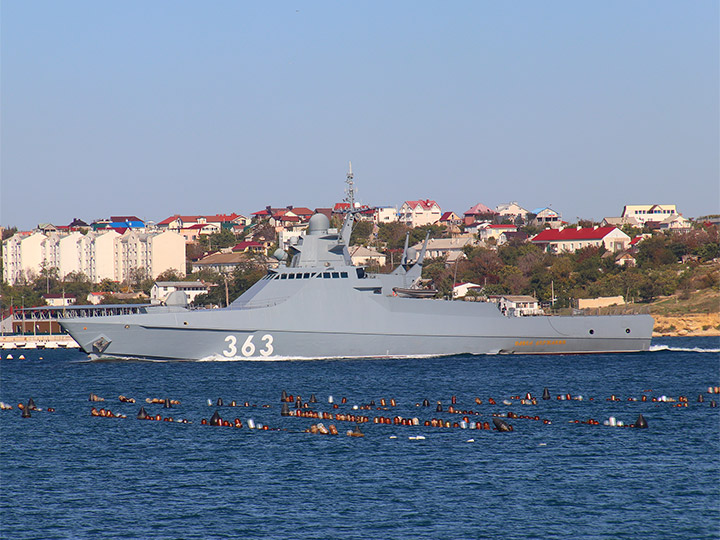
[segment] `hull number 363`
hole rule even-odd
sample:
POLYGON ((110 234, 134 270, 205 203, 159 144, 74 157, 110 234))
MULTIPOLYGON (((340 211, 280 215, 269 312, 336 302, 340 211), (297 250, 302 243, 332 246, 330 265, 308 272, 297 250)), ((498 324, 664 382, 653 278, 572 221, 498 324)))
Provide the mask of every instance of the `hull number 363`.
MULTIPOLYGON (((272 345, 273 341, 273 336, 269 334, 265 334, 260 338, 263 346, 257 350, 253 339, 254 335, 250 334, 245 340, 239 348, 241 355, 245 357, 250 357, 255 355, 256 350, 262 356, 266 357, 271 355, 274 350, 272 345)), ((224 339, 228 344, 227 348, 222 351, 223 355, 227 357, 234 357, 238 355, 237 337, 233 335, 229 335, 224 339)))

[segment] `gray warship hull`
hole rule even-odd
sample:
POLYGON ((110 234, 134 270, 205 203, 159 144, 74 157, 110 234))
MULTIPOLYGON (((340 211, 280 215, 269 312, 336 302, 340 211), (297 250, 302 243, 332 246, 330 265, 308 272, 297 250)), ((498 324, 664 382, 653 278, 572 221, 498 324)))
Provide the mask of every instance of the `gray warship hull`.
POLYGON ((485 303, 401 298, 359 290, 349 305, 335 301, 340 293, 333 294, 334 283, 328 284, 319 279, 305 287, 302 292, 279 304, 263 307, 230 308, 211 310, 183 310, 122 316, 103 317, 63 322, 65 328, 88 354, 95 357, 199 360, 208 359, 250 359, 259 360, 372 357, 415 357, 462 354, 538 354, 648 351, 654 320, 648 315, 613 316, 554 316, 510 317, 502 315, 494 304, 485 303), (316 306, 324 306, 319 314, 316 306))
MULTIPOLYGON (((545 316, 516 317, 501 313, 496 304, 399 297, 394 291, 414 290, 420 278, 427 243, 413 263, 407 240, 400 265, 390 274, 368 274, 363 267, 353 265, 348 248, 355 213, 351 210, 346 216, 341 232, 331 230, 326 216, 318 213, 310 219, 306 234, 298 238, 288 251, 275 253, 281 263, 226 308, 207 310, 188 309, 184 300, 167 306, 150 307, 140 314, 62 320, 61 324, 87 354, 94 358, 173 359, 181 360, 238 359, 276 360, 287 359, 393 357, 415 357, 466 354, 554 354, 644 351, 650 346, 653 323, 651 316, 583 316, 567 317, 545 316)), ((351 171, 348 176, 350 209, 354 208, 351 171)))

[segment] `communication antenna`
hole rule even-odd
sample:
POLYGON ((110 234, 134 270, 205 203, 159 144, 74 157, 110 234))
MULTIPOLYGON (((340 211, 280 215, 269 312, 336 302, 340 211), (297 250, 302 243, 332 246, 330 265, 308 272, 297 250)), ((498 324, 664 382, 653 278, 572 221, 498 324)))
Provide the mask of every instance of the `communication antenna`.
POLYGON ((349 161, 349 170, 346 176, 346 182, 348 186, 346 190, 347 196, 344 201, 349 203, 351 212, 355 210, 355 202, 354 197, 355 193, 354 188, 354 182, 353 180, 354 176, 352 170, 352 165, 349 161))

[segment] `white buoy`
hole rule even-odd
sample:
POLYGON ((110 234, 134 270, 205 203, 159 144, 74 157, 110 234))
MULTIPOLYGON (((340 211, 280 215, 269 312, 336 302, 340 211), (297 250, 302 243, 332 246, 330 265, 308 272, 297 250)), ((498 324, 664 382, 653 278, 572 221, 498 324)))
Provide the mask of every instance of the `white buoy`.
POLYGON ((623 425, 625 424, 621 421, 617 421, 616 425, 619 427, 625 426, 623 425))
POLYGON ((397 439, 397 436, 393 435, 389 436, 389 439, 397 439))
POLYGON ((474 439, 470 439, 465 442, 469 443, 474 443, 475 441, 474 439))
POLYGON ((212 402, 211 399, 207 399, 207 404, 208 406, 212 406, 212 402))
POLYGON ((467 429, 467 422, 463 420, 459 424, 461 429, 467 429))
POLYGON ((415 426, 418 426, 420 424, 420 420, 416 417, 415 416, 412 420, 412 424, 415 426))
POLYGON ((25 356, 21 354, 18 358, 20 360, 24 360, 25 358, 25 356))
POLYGON ((616 418, 612 416, 610 416, 608 420, 610 426, 614 427, 617 425, 616 418))
POLYGON ((333 397, 331 394, 328 398, 328 403, 332 404, 334 401, 333 397))
POLYGON ((358 405, 353 405, 352 409, 354 410, 358 410, 359 409, 358 405))
POLYGON ((12 354, 8 354, 6 357, 6 359, 11 360, 13 359, 13 355, 12 354))
POLYGON ((255 423, 253 419, 248 419, 247 424, 248 428, 251 429, 255 429, 255 423))
POLYGON ((512 401, 507 400, 503 400, 503 404, 507 405, 509 405, 507 406, 512 405, 512 401))

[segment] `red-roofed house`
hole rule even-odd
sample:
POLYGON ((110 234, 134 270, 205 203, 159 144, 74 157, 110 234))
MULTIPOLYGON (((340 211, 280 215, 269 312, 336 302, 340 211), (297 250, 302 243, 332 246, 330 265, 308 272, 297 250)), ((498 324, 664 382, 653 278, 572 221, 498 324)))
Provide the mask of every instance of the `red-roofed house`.
POLYGON ((452 211, 448 211, 443 213, 439 221, 443 225, 450 227, 455 227, 459 226, 462 222, 462 218, 452 211))
POLYGON ((231 251, 236 253, 240 252, 265 253, 265 246, 261 243, 253 241, 243 241, 233 247, 231 251))
POLYGON ((196 223, 196 224, 185 226, 178 231, 184 238, 187 243, 192 243, 197 241, 201 235, 208 235, 220 232, 221 226, 216 223, 196 223))
POLYGON ((491 222, 497 213, 494 210, 481 203, 478 203, 465 212, 463 220, 467 226, 479 221, 491 222))
POLYGON ((425 225, 437 223, 442 216, 442 212, 438 203, 433 200, 427 199, 423 200, 405 201, 398 211, 398 221, 410 227, 417 227, 425 225))
POLYGON ((542 231, 529 241, 542 247, 547 251, 552 253, 573 252, 591 246, 603 246, 608 250, 614 252, 624 251, 630 243, 630 237, 619 229, 615 227, 607 227, 548 229, 542 231))

